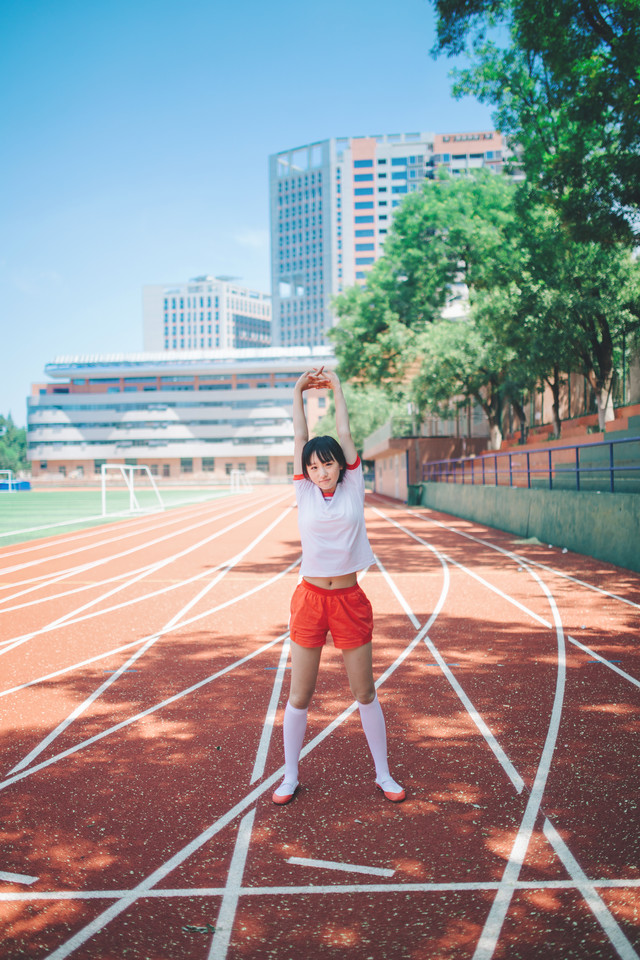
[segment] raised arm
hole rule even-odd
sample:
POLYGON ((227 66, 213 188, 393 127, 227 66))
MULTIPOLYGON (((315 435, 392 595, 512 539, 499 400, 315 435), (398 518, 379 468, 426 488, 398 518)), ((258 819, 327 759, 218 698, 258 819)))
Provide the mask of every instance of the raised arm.
POLYGON ((348 464, 352 465, 356 462, 358 455, 351 435, 348 411, 341 384, 337 374, 332 371, 324 371, 323 375, 333 391, 336 423, 338 439, 343 450, 348 464))
POLYGON ((304 407, 303 394, 305 390, 317 388, 319 384, 318 377, 325 378, 320 367, 320 371, 316 370, 307 371, 301 375, 294 387, 293 412, 294 442, 294 475, 299 475, 303 473, 302 464, 302 450, 309 437, 308 428, 304 407))

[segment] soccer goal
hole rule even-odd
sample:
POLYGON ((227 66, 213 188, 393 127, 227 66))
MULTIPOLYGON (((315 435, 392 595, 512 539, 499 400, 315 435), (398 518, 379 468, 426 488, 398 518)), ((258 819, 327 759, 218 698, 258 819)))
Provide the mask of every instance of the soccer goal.
POLYGON ((156 497, 158 507, 164 510, 164 505, 155 481, 147 465, 133 465, 105 463, 101 465, 101 480, 102 516, 106 516, 108 512, 107 505, 107 497, 108 475, 115 476, 113 487, 115 493, 118 489, 118 481, 122 481, 128 494, 128 509, 122 509, 122 501, 119 497, 121 509, 113 512, 141 512, 141 511, 155 508, 155 501, 152 507, 141 507, 138 497, 142 488, 148 493, 147 481, 156 497))
POLYGON ((239 493, 250 493, 252 490, 252 486, 244 471, 233 469, 230 474, 230 488, 232 494, 239 493))
POLYGON ((2 484, 1 489, 5 489, 5 483, 7 488, 11 492, 14 488, 14 475, 12 469, 4 469, 0 471, 0 484, 2 484))

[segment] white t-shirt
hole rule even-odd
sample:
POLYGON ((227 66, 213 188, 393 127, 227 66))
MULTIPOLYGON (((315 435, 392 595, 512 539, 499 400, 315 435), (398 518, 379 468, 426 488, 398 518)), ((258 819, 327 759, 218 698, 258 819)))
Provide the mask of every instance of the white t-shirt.
POLYGON ((293 478, 298 508, 298 522, 302 546, 301 575, 313 577, 335 577, 365 569, 375 561, 367 536, 364 517, 364 501, 365 489, 361 462, 359 457, 355 464, 346 470, 332 497, 325 498, 320 488, 305 477, 293 478))

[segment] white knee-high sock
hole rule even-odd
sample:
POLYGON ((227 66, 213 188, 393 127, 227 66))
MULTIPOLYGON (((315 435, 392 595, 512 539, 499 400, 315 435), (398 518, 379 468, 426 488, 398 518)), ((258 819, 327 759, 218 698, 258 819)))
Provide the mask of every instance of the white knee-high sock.
POLYGON ((400 786, 391 777, 388 766, 386 728, 383 713, 377 695, 369 704, 358 703, 362 725, 375 766, 376 780, 382 787, 384 783, 387 789, 400 790, 400 786), (390 781, 393 785, 392 787, 386 786, 390 781))
POLYGON ((287 701, 283 723, 283 732, 285 763, 285 773, 283 782, 276 792, 284 794, 289 793, 298 785, 298 771, 299 757, 306 730, 308 709, 295 708, 287 701), (282 789, 286 784, 286 790, 282 789))

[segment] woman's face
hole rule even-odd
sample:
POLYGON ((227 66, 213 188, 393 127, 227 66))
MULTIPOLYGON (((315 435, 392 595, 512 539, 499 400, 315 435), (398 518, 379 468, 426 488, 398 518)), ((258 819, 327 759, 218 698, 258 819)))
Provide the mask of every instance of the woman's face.
POLYGON ((307 472, 310 480, 321 488, 324 493, 330 493, 334 491, 337 485, 340 474, 340 467, 336 460, 332 460, 325 462, 319 459, 314 452, 310 458, 307 468, 307 472))

